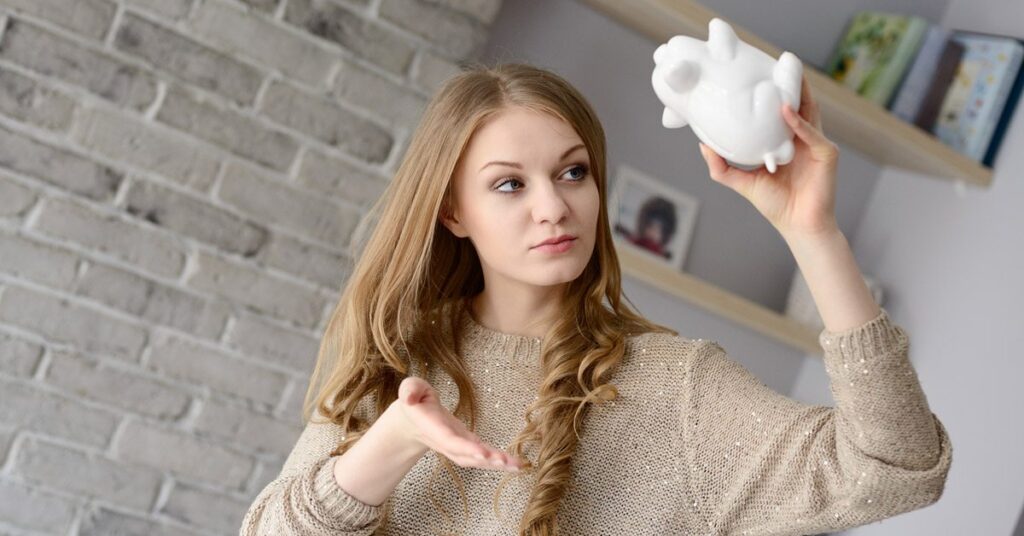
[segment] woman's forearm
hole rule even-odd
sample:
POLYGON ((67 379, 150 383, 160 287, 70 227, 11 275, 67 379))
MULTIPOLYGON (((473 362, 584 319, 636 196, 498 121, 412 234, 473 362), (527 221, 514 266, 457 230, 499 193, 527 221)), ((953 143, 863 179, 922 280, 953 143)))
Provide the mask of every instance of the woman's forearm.
POLYGON ((836 332, 859 326, 879 315, 881 310, 864 281, 849 244, 840 229, 836 228, 820 234, 783 236, 789 246, 806 281, 827 330, 836 332))
POLYGON ((334 463, 334 475, 340 487, 350 495, 367 504, 378 506, 384 502, 398 484, 427 451, 427 447, 410 441, 406 435, 396 428, 395 408, 392 406, 385 410, 364 435, 360 438, 342 455, 334 463))

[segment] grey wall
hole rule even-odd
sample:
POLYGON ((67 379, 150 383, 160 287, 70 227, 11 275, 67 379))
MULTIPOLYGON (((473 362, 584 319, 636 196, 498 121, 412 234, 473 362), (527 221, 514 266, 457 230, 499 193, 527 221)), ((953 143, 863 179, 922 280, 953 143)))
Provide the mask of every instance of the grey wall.
MULTIPOLYGON (((951 433, 956 459, 943 498, 936 505, 847 532, 857 534, 1011 534, 1024 501, 1024 463, 1018 453, 1024 433, 1018 409, 1024 407, 1019 381, 1024 369, 1012 351, 1024 339, 1024 316, 1017 310, 1024 301, 1024 248, 1019 247, 1024 218, 1021 211, 1024 132, 1018 110, 996 167, 993 187, 959 193, 951 182, 879 167, 843 145, 838 173, 837 216, 864 273, 880 279, 887 291, 886 309, 911 336, 911 356, 931 405, 951 433)), ((485 54, 488 58, 529 61, 552 68, 578 86, 597 109, 608 134, 611 180, 619 163, 626 163, 698 197, 702 203, 685 270, 780 312, 795 264, 785 244, 747 201, 709 178, 690 129, 666 130, 660 126, 661 107, 649 86, 652 53, 657 44, 575 0, 520 0, 504 4, 485 54)), ((713 10, 813 65, 823 65, 851 14, 863 8, 916 14, 946 27, 1024 36, 1024 4, 1006 0, 930 2, 901 1, 817 2, 789 0, 770 4, 720 0, 705 2, 713 10)), ((833 404, 821 359, 805 355, 627 277, 626 293, 644 314, 689 336, 714 339, 771 387, 807 403, 833 404)))
POLYGON ((386 184, 422 108, 439 81, 456 71, 454 62, 477 55, 500 1, 357 0, 0 0, 0 534, 133 534, 158 535, 235 534, 252 499, 277 473, 300 433, 300 406, 325 322, 350 267, 349 236, 386 184))

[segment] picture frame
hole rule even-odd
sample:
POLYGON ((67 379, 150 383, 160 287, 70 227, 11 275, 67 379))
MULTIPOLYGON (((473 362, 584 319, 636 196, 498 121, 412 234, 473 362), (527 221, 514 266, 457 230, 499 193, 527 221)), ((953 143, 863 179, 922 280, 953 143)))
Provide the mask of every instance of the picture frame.
POLYGON ((613 238, 618 248, 628 248, 684 272, 685 264, 700 205, 697 198, 648 175, 629 165, 623 164, 618 167, 609 204, 609 217, 613 238), (647 231, 641 231, 639 227, 644 227, 647 231))

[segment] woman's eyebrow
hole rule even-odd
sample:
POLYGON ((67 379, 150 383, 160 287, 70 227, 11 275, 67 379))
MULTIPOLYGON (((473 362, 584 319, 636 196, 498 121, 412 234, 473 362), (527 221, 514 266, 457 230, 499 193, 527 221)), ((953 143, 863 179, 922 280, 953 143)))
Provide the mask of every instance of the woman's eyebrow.
MULTIPOLYGON (((485 168, 491 165, 503 165, 507 166, 521 169, 522 165, 518 163, 513 162, 501 161, 493 161, 486 164, 480 168, 481 171, 485 168)), ((578 144, 566 150, 560 158, 560 160, 563 160, 575 151, 581 148, 585 148, 584 144, 578 144)))

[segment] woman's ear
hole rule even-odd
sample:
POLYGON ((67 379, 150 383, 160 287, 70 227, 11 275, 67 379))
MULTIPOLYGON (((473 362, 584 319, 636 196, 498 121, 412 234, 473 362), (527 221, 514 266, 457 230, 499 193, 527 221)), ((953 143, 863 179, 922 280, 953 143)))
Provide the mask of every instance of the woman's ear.
POLYGON ((459 221, 457 215, 454 214, 448 202, 446 201, 442 204, 439 216, 440 222, 456 236, 462 238, 469 236, 463 225, 459 221))

